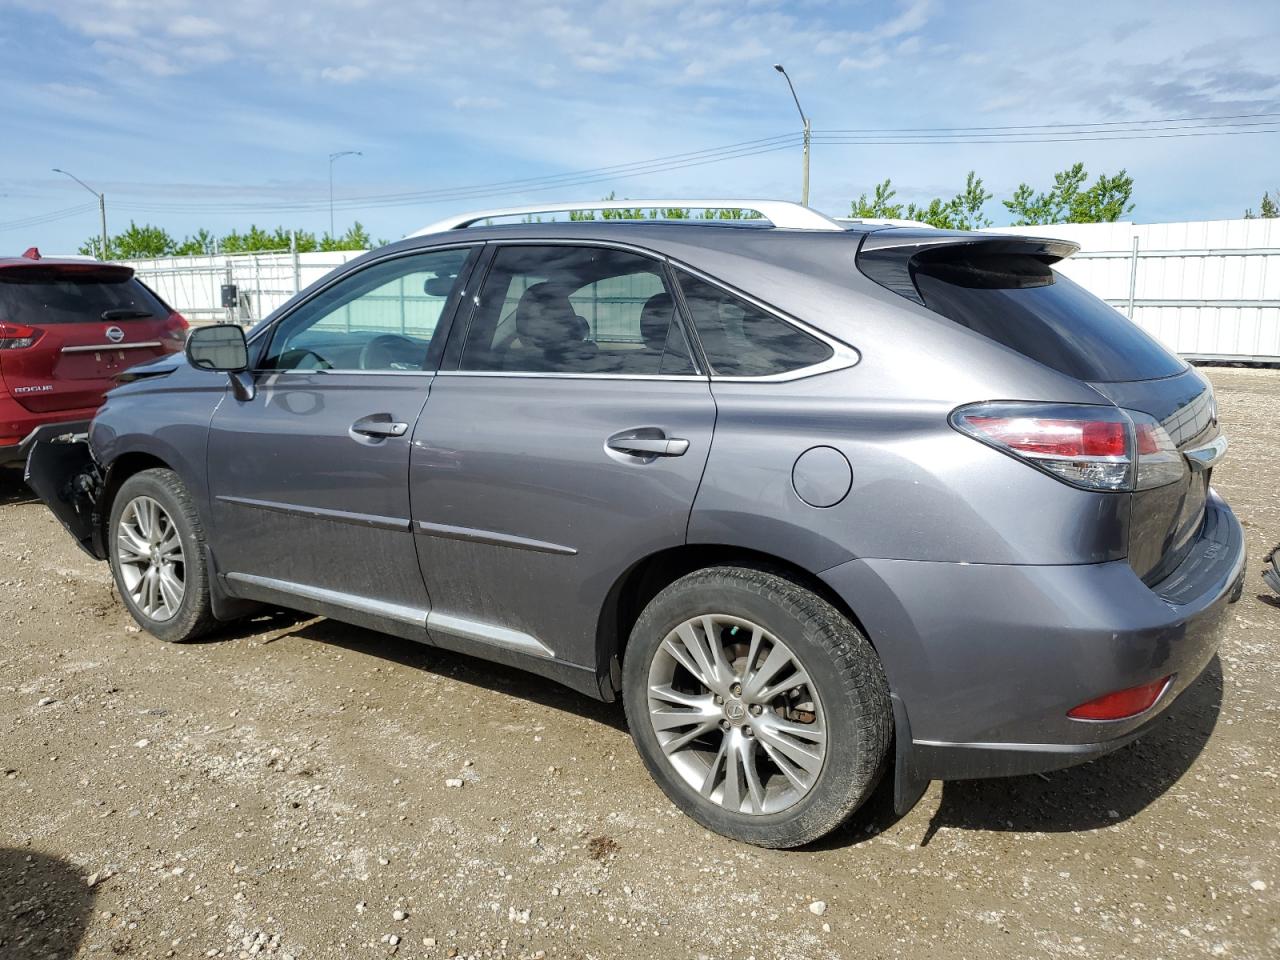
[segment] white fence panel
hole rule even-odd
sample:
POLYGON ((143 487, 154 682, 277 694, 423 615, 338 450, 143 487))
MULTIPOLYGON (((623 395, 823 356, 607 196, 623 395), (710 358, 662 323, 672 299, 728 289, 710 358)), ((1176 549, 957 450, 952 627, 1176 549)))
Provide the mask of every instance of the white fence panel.
POLYGON ((1153 224, 1066 224, 1046 226, 994 228, 989 232, 1018 233, 1070 240, 1081 244, 1081 252, 1058 266, 1061 271, 1132 318, 1135 322, 1186 358, 1280 362, 1280 219, 1240 220, 1153 224))
POLYGON ((193 324, 221 322, 253 323, 271 313, 298 292, 364 251, 345 251, 302 253, 283 252, 162 258, 122 262, 134 268, 138 277, 193 324), (233 308, 222 307, 222 288, 226 283, 237 287, 238 304, 233 308))

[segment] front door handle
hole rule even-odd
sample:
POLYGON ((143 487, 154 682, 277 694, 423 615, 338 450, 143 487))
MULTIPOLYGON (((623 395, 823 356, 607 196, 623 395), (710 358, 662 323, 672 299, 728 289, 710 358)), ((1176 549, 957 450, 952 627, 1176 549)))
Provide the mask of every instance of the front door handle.
POLYGON ((390 416, 385 413, 362 418, 353 423, 350 429, 352 433, 375 438, 398 437, 404 436, 408 430, 408 424, 404 422, 397 422, 390 420, 390 416))
POLYGON ((634 432, 612 436, 607 443, 608 448, 621 453, 639 457, 672 457, 684 455, 689 447, 689 440, 680 438, 669 438, 655 430, 656 435, 638 435, 634 432))

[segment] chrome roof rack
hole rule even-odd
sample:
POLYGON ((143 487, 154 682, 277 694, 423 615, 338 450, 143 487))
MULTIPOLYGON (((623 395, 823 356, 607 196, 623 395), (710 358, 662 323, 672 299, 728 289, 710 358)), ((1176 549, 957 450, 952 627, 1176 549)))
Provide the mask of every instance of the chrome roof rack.
POLYGON ((881 226, 910 227, 921 227, 932 228, 930 224, 917 220, 897 218, 840 217, 836 217, 835 222, 842 223, 881 226))
POLYGON ((562 203, 546 203, 469 212, 442 219, 409 235, 413 237, 469 227, 491 219, 577 211, 628 210, 632 209, 657 210, 676 208, 696 210, 720 209, 737 209, 758 214, 776 228, 823 230, 843 230, 839 224, 819 212, 795 202, 774 200, 714 199, 628 199, 613 201, 586 201, 562 203))

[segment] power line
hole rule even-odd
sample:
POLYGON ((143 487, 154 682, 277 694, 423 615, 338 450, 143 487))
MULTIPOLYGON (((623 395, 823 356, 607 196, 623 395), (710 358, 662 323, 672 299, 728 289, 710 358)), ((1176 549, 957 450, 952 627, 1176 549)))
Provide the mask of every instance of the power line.
POLYGON ((1006 138, 1031 138, 1102 137, 1110 139, 1132 139, 1146 133, 1185 130, 1204 131, 1208 134, 1219 133, 1227 134, 1262 127, 1270 127, 1280 124, 1280 113, 1276 119, 1213 125, 1206 124, 1170 122, 1162 125, 1150 125, 1130 130, 1102 130, 1095 127, 1084 126, 1035 132, 1030 130, 1019 131, 980 132, 976 129, 971 133, 876 133, 856 134, 850 131, 830 130, 818 131, 816 135, 831 137, 852 137, 861 142, 875 142, 905 137, 941 142, 949 142, 980 137, 996 142, 1006 138))
POLYGON ((825 137, 815 133, 815 141, 834 145, 861 145, 865 146, 910 145, 995 144, 1014 144, 1119 141, 1215 136, 1233 136, 1266 134, 1280 132, 1280 125, 1264 129, 1115 135, 1040 137, 1017 139, 966 138, 936 139, 869 140, 852 137, 825 137))
POLYGON ((1080 122, 1053 124, 918 128, 856 128, 832 130, 826 131, 830 133, 887 133, 891 134, 1023 130, 1030 130, 1089 127, 1127 126, 1152 124, 1254 119, 1280 117, 1280 112, 1248 114, 1149 119, 1094 122, 1080 122))
MULTIPOLYGON (((662 157, 558 174, 412 192, 347 197, 335 202, 337 206, 376 206, 475 198, 516 191, 525 192, 595 182, 643 173, 673 169, 764 153, 793 146, 800 141, 799 132, 662 157)), ((263 205, 248 201, 198 203, 126 202, 117 205, 133 209, 193 211, 199 209, 214 211, 232 208, 265 209, 263 205)), ((328 201, 298 200, 272 204, 269 209, 287 209, 306 210, 325 205, 328 201)))
POLYGON ((88 203, 59 210, 4 222, 0 222, 0 231, 15 230, 40 225, 74 217, 97 209, 97 204, 88 203))

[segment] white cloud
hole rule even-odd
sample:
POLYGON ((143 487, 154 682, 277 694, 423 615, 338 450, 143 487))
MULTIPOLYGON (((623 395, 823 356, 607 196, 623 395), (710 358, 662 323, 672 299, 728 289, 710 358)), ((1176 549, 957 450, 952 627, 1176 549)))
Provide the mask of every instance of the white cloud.
POLYGON ((366 76, 366 69, 353 64, 345 64, 338 67, 326 67, 320 70, 320 78, 339 84, 347 84, 360 80, 366 76))
POLYGON ((219 35, 224 32, 224 28, 213 20, 206 17, 190 15, 180 15, 167 21, 163 25, 165 30, 172 36, 186 38, 200 38, 219 35))
POLYGON ((500 109, 505 105, 503 101, 492 97, 474 96, 462 96, 455 98, 452 102, 453 109, 462 111, 475 110, 495 110, 500 109))

